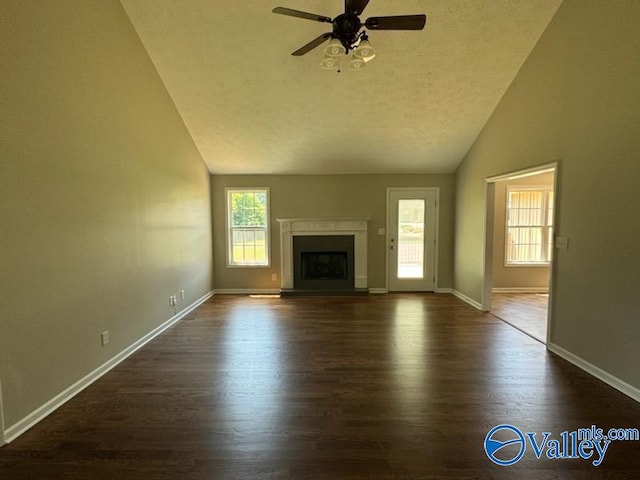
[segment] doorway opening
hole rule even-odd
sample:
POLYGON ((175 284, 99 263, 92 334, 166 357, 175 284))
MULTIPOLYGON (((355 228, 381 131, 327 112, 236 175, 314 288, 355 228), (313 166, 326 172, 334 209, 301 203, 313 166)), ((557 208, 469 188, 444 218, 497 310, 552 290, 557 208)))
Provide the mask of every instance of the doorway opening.
POLYGON ((556 211, 557 167, 556 163, 488 178, 486 196, 485 270, 483 296, 483 310, 487 311, 544 344, 548 342, 549 332, 551 279, 556 211))

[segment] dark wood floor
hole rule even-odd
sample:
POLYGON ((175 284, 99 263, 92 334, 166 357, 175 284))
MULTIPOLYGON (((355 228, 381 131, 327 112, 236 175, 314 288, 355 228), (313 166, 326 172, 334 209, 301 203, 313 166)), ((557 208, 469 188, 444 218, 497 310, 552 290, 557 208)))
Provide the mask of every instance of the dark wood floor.
POLYGON ((548 302, 548 295, 532 293, 494 293, 492 296, 491 313, 527 334, 543 343, 547 342, 547 324, 548 302))
POLYGON ((362 297, 295 297, 279 299, 216 296, 22 436, 0 450, 0 479, 92 480, 163 479, 377 479, 637 479, 640 471, 640 442, 611 443, 602 466, 595 467, 587 460, 537 460, 530 449, 516 465, 504 468, 491 463, 483 451, 483 440, 491 427, 508 422, 526 431, 559 433, 581 427, 639 427, 640 405, 545 350, 544 346, 491 315, 479 312, 449 295, 400 294, 362 297))

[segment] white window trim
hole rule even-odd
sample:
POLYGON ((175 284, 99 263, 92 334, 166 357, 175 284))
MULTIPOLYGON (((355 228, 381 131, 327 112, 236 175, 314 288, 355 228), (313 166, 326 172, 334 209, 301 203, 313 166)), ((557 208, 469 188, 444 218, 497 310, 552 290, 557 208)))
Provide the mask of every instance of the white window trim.
MULTIPOLYGON (((547 226, 548 220, 548 201, 549 197, 548 193, 554 191, 553 185, 543 185, 539 186, 527 185, 520 186, 516 185, 510 185, 506 187, 505 208, 504 241, 504 248, 503 263, 505 268, 517 268, 522 267, 531 268, 542 267, 549 268, 553 259, 548 257, 546 261, 536 262, 508 262, 508 232, 509 206, 508 208, 509 194, 512 191, 545 191, 543 202, 543 209, 544 219, 542 227, 543 233, 542 238, 544 238, 544 232, 548 233, 549 227, 553 230, 555 226, 552 223, 551 227, 547 226)), ((554 213, 555 211, 555 198, 554 200, 554 213)), ((553 255, 553 250, 551 254, 553 255)))
POLYGON ((225 222, 226 230, 225 234, 226 240, 226 264, 227 268, 238 268, 242 269, 251 268, 269 268, 271 265, 270 237, 271 233, 270 202, 270 187, 227 187, 225 190, 225 222), (266 221, 265 244, 265 250, 267 261, 265 264, 237 264, 231 263, 231 252, 232 244, 231 237, 232 233, 231 224, 231 204, 229 200, 231 192, 255 192, 262 191, 266 192, 266 221))

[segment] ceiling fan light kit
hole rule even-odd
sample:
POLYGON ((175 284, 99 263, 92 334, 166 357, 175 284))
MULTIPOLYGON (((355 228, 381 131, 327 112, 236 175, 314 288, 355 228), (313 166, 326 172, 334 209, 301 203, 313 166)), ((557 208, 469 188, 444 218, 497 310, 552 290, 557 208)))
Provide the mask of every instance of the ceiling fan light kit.
MULTIPOLYGON (((336 70, 340 71, 341 66, 340 57, 325 55, 320 63, 322 68, 328 70, 336 70)), ((367 60, 363 59, 363 58, 353 55, 349 60, 349 68, 353 70, 358 70, 366 66, 367 60)))
POLYGON ((336 57, 325 55, 322 61, 321 62, 321 66, 323 69, 332 70, 338 68, 340 64, 339 59, 336 57))
POLYGON ((342 54, 348 55, 350 50, 354 51, 349 63, 350 68, 357 70, 362 68, 377 55, 369 40, 364 27, 370 30, 422 30, 426 23, 426 14, 376 17, 370 17, 363 24, 359 17, 369 2, 369 0, 345 0, 345 11, 333 19, 329 17, 282 7, 273 8, 274 13, 325 23, 332 23, 332 31, 321 35, 292 53, 293 56, 302 56, 328 40, 328 44, 324 51, 325 56, 321 62, 322 68, 329 69, 338 68, 340 63, 338 59, 342 54))
POLYGON ((366 64, 363 58, 358 57, 354 55, 351 59, 349 63, 349 67, 354 70, 358 70, 363 68, 367 65, 366 64))
POLYGON ((354 51, 354 56, 361 58, 365 61, 369 61, 374 58, 376 54, 375 50, 368 40, 365 34, 359 44, 354 51))
POLYGON ((332 38, 329 43, 325 49, 325 56, 336 57, 346 53, 346 51, 339 39, 335 38, 332 38))

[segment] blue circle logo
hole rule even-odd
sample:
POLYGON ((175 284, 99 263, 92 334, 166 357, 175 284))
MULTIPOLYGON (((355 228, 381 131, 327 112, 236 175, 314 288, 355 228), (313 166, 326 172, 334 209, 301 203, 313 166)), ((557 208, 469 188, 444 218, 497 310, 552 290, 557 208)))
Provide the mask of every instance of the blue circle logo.
POLYGON ((512 425, 503 424, 495 427, 490 430, 485 438, 484 445, 485 452, 491 461, 498 465, 503 466, 513 465, 521 459, 526 450, 525 438, 521 431, 512 425))

